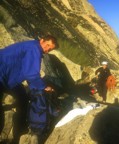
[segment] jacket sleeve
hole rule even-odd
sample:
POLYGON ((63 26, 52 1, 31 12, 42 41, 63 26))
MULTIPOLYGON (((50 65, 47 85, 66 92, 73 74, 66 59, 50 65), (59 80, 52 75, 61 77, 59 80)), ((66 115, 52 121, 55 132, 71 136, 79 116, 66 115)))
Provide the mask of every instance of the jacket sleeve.
POLYGON ((33 90, 31 89, 43 90, 46 86, 45 82, 43 80, 40 76, 41 75, 35 75, 33 78, 29 77, 27 81, 30 89, 33 90))
POLYGON ((96 75, 100 72, 100 68, 99 68, 95 71, 95 75, 96 75))
POLYGON ((43 80, 40 76, 41 61, 42 55, 43 54, 39 53, 39 51, 33 49, 33 50, 30 51, 25 54, 25 59, 24 57, 23 63, 22 65, 24 66, 23 71, 25 77, 27 81, 30 88, 31 89, 36 89, 41 90, 45 88, 46 86, 45 82, 43 80))

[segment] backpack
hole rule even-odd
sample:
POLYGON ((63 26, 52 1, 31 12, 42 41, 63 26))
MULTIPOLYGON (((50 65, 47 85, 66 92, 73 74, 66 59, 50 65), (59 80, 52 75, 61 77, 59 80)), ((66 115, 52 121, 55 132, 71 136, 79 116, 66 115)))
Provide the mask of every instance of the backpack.
POLYGON ((116 78, 112 75, 111 75, 107 78, 106 85, 109 90, 114 90, 116 85, 116 78))
POLYGON ((52 104, 52 99, 51 96, 53 95, 46 92, 42 91, 44 92, 33 90, 35 91, 32 91, 30 100, 29 104, 28 113, 28 121, 30 130, 34 133, 40 135, 49 129, 50 124, 51 120, 51 116, 58 116, 58 114, 57 107, 52 104))

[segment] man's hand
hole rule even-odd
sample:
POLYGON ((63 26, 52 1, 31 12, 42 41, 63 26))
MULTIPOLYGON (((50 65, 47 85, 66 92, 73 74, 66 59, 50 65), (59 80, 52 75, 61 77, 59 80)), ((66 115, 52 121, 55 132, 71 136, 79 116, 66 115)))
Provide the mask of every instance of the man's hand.
POLYGON ((47 91, 51 91, 50 92, 54 91, 54 89, 52 87, 48 86, 43 90, 47 91))

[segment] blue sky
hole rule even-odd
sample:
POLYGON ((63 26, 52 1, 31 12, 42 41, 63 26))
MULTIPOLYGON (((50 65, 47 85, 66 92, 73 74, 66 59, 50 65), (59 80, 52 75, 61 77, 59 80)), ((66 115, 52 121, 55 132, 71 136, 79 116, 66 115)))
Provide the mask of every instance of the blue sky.
POLYGON ((103 18, 108 25, 110 25, 113 30, 114 30, 118 37, 119 37, 119 0, 88 0, 89 3, 91 3, 98 15, 103 18))

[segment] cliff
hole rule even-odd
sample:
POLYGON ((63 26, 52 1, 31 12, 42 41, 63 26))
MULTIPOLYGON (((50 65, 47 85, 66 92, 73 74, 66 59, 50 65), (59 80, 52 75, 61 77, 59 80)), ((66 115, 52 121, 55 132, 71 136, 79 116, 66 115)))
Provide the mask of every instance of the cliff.
POLYGON ((45 0, 47 1, 42 0, 38 1, 39 0, 18 0, 20 1, 14 0, 2 0, 0 7, 0 17, 2 22, 5 26, 7 30, 11 35, 14 41, 20 41, 26 39, 28 37, 33 38, 37 38, 47 33, 51 33, 58 38, 60 45, 60 50, 63 54, 74 62, 83 66, 88 65, 95 66, 99 65, 102 60, 107 60, 112 68, 117 68, 119 63, 118 56, 116 51, 118 38, 109 25, 107 25, 105 21, 100 17, 96 13, 93 7, 85 0, 74 0, 76 1, 68 0, 56 0, 58 1, 52 0, 45 0))

